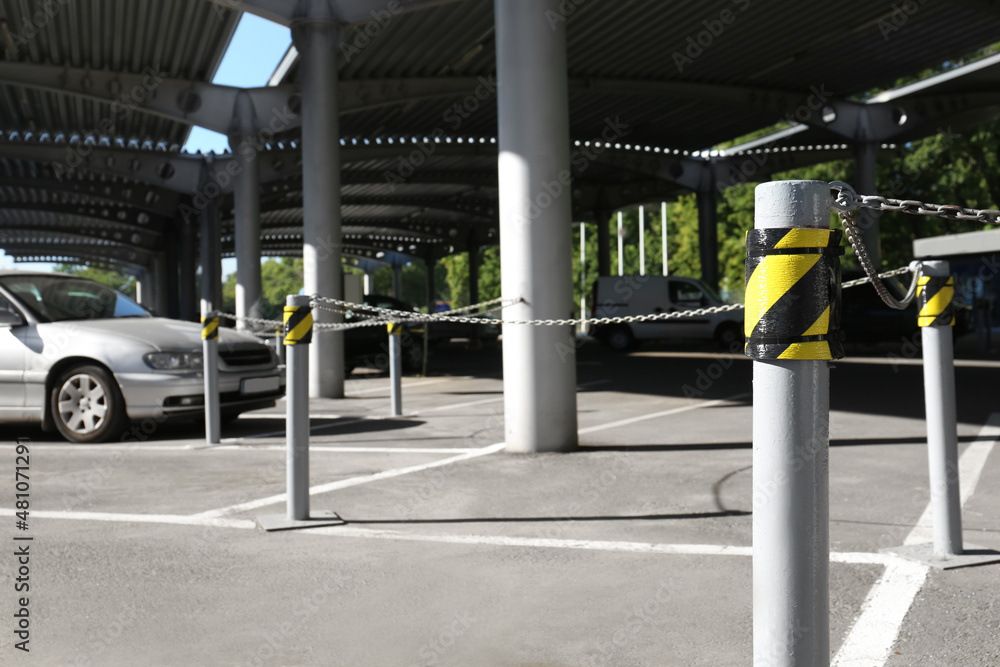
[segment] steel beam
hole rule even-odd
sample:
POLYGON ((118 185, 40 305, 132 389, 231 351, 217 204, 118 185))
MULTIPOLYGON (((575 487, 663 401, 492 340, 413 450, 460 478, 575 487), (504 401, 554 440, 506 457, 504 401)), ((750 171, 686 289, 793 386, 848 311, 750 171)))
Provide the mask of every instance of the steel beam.
POLYGON ((150 67, 140 74, 0 61, 0 83, 110 104, 109 112, 90 130, 97 136, 117 136, 115 121, 127 119, 132 113, 143 113, 178 122, 196 125, 221 133, 230 132, 237 96, 243 93, 249 95, 258 111, 259 124, 253 130, 275 132, 299 126, 297 89, 292 86, 282 86, 244 89, 198 81, 172 79, 150 67))

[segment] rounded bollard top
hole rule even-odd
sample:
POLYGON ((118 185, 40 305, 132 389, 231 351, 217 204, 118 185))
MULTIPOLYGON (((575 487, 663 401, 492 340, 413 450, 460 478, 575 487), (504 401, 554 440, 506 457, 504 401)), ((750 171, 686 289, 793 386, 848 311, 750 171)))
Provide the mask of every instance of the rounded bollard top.
POLYGON ((308 307, 311 302, 311 297, 307 295, 287 295, 286 300, 286 306, 291 307, 308 307))
POLYGON ((935 277, 951 277, 950 263, 946 260, 919 260, 921 273, 926 276, 935 277))
POLYGON ((829 182, 813 180, 795 180, 793 181, 776 181, 759 184, 755 189, 755 229, 769 228, 810 227, 829 228, 831 205, 831 195, 829 182))

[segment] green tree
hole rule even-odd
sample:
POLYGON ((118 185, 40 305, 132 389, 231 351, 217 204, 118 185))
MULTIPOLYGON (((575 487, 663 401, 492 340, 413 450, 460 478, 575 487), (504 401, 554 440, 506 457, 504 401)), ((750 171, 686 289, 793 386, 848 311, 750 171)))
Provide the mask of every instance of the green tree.
MULTIPOLYGON (((277 259, 269 258, 261 266, 262 292, 262 315, 263 319, 281 320, 287 295, 299 293, 303 287, 303 262, 301 258, 286 258, 277 259)), ((231 273, 223 284, 223 310, 230 313, 235 313, 235 291, 237 279, 236 273, 231 273)))
POLYGON ((56 272, 87 278, 108 286, 121 292, 134 299, 136 294, 136 281, 134 277, 115 271, 79 265, 65 264, 60 264, 55 267, 56 272))

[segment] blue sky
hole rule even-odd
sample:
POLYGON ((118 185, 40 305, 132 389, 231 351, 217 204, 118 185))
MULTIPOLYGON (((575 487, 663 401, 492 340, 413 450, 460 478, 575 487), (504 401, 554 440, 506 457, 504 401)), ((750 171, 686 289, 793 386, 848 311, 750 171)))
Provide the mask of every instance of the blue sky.
MULTIPOLYGON (((212 83, 241 87, 264 87, 291 42, 290 29, 252 15, 244 14, 238 26, 230 45, 212 83)), ((199 127, 194 127, 185 148, 191 151, 213 151, 220 152, 226 149, 228 144, 225 136, 199 127)), ((0 250, 0 268, 18 267, 23 269, 50 271, 54 268, 52 264, 34 263, 15 263, 0 250)), ((235 271, 235 259, 225 259, 223 263, 223 275, 235 271)))

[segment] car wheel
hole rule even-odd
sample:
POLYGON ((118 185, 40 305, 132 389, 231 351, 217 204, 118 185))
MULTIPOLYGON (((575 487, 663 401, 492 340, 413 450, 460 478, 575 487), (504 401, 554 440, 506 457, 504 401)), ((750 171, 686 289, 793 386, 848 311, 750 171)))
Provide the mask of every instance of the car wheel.
POLYGON ((630 350, 635 347, 635 340, 631 330, 628 326, 616 326, 606 335, 606 342, 609 347, 616 351, 622 352, 630 350))
POLYGON ((50 397, 50 411, 53 422, 62 436, 70 442, 83 443, 102 442, 121 433, 126 423, 125 405, 117 383, 104 368, 94 365, 78 365, 63 371, 55 380, 50 397))
POLYGON ((715 339, 719 346, 727 350, 741 338, 740 328, 734 323, 724 323, 718 327, 715 333, 715 339))

